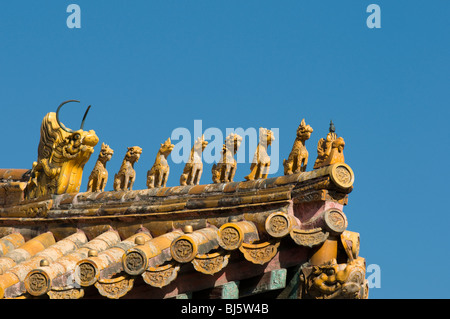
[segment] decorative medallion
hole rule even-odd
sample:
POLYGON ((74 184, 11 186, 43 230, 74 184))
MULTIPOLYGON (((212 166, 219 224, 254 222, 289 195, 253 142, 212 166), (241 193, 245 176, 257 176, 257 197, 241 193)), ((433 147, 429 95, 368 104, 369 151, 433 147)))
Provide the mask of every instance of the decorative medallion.
POLYGON ((280 238, 285 236, 289 234, 289 233, 292 228, 296 223, 293 216, 287 214, 283 212, 277 212, 269 215, 265 223, 266 231, 273 237, 280 238))
POLYGON ((222 225, 217 232, 219 245, 226 250, 234 250, 240 247, 244 243, 252 243, 259 240, 258 230, 255 224, 250 221, 245 220, 241 221, 233 221, 222 225))
POLYGON ((156 267, 149 267, 142 275, 145 282, 151 286, 160 288, 166 286, 176 279, 180 266, 175 263, 170 263, 164 266, 156 267))
POLYGON ((111 299, 117 299, 122 297, 128 293, 133 287, 134 282, 134 278, 127 276, 121 276, 116 278, 110 279, 101 279, 96 282, 95 285, 101 295, 111 299))
POLYGON ((349 188, 353 185, 354 181, 354 174, 352 170, 347 164, 343 163, 339 163, 332 166, 331 177, 334 183, 339 187, 345 189, 349 188))
POLYGON ((294 228, 290 233, 291 237, 297 245, 311 247, 321 244, 329 237, 329 233, 322 230, 323 229, 319 227, 313 229, 305 230, 294 228))
POLYGON ((123 266, 125 271, 129 274, 134 275, 138 275, 144 272, 147 264, 145 258, 142 254, 137 251, 132 251, 128 253, 123 257, 123 266))
POLYGON ((324 220, 327 227, 329 231, 335 234, 339 234, 343 232, 347 227, 348 224, 347 219, 345 215, 342 211, 335 209, 331 209, 324 212, 324 220))
POLYGON ((171 252, 173 257, 176 261, 184 263, 190 261, 195 257, 196 253, 196 249, 194 249, 194 246, 192 242, 185 238, 181 238, 176 240, 175 241, 171 247, 171 252))
POLYGON ((245 258, 249 261, 255 264, 264 264, 270 261, 277 253, 280 243, 279 241, 273 242, 275 241, 271 241, 258 244, 249 244, 243 243, 239 249, 243 253, 245 258))
POLYGON ((242 237, 239 232, 235 227, 229 226, 222 229, 220 230, 219 237, 219 241, 222 247, 223 247, 228 250, 232 250, 238 248, 242 242, 242 237))
POLYGON ((96 273, 97 275, 96 268, 91 263, 87 262, 83 262, 76 268, 76 272, 78 272, 77 276, 76 277, 80 280, 79 284, 82 286, 89 286, 93 284, 96 280, 96 273))
POLYGON ((47 275, 42 272, 38 271, 31 273, 28 277, 25 282, 26 288, 29 293, 34 296, 39 296, 45 294, 48 290, 50 286, 49 280, 47 275))
POLYGON ((273 232, 276 233, 280 233, 286 229, 288 228, 288 221, 284 216, 278 215, 272 218, 269 225, 270 225, 269 229, 273 232))
POLYGON ((217 252, 209 254, 197 255, 192 262, 193 265, 196 270, 202 273, 212 275, 220 271, 227 266, 230 254, 227 254, 223 251, 217 252))

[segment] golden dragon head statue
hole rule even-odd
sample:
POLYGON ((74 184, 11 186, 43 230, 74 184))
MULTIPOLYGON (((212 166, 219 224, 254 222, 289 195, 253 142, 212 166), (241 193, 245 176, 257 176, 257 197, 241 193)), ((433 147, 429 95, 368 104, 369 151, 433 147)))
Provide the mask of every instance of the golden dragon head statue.
POLYGON ((38 160, 33 165, 30 180, 25 191, 25 197, 29 199, 52 194, 74 193, 79 192, 82 176, 84 166, 94 151, 94 147, 99 140, 94 130, 87 131, 83 130, 85 120, 89 110, 90 106, 86 110, 79 130, 73 130, 67 127, 59 120, 59 113, 62 106, 70 102, 80 102, 76 100, 69 100, 60 104, 56 111, 48 113, 44 118, 41 125, 40 136, 40 140, 38 148, 38 160))

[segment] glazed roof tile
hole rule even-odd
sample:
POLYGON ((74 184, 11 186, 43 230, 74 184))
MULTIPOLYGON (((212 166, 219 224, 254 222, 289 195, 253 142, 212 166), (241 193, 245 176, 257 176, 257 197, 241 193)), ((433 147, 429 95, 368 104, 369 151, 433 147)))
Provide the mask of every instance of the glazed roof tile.
POLYGON ((19 233, 12 233, 12 234, 5 236, 4 237, 0 239, 0 257, 17 248, 25 243, 25 240, 23 236, 19 233))
MULTIPOLYGON (((268 272, 296 266, 307 261, 309 248, 322 244, 330 235, 337 236, 344 231, 347 224, 341 209, 351 188, 340 189, 333 184, 335 166, 308 172, 253 181, 187 186, 166 187, 142 190, 52 195, 36 199, 22 201, 17 205, 0 203, 1 238, 0 249, 3 253, 0 257, 0 298, 23 298, 32 296, 42 298, 81 298, 86 294, 95 297, 119 298, 144 295, 149 298, 166 298, 197 290, 215 287, 233 280, 241 281, 268 272), (329 219, 326 214, 331 209, 336 213, 329 219), (337 229, 331 222, 346 226, 337 229)), ((4 191, 12 187, 18 195, 22 186, 12 186, 7 181, 0 189, 4 191)))
MULTIPOLYGON (((68 294, 74 298, 81 298, 84 294, 83 289, 94 287, 98 289, 98 294, 111 298, 123 297, 133 289, 134 281, 139 277, 150 287, 166 288, 174 284, 181 268, 193 271, 199 275, 217 275, 226 268, 231 254, 240 254, 241 258, 253 264, 268 264, 277 255, 281 239, 271 236, 269 241, 259 241, 256 225, 249 221, 231 221, 224 224, 221 229, 211 226, 194 230, 186 228, 185 232, 178 229, 153 238, 149 233, 140 231, 122 240, 116 230, 108 229, 89 241, 84 231, 78 230, 69 236, 52 243, 53 234, 49 232, 37 235, 3 257, 14 256, 18 250, 33 251, 19 248, 25 246, 34 248, 34 254, 30 253, 24 257, 16 258, 16 263, 4 271, 0 278, 0 298, 22 298, 28 296, 59 298, 68 294), (242 236, 236 245, 226 246, 235 235, 242 236), (273 253, 266 255, 262 261, 256 258, 268 249, 273 253), (111 286, 117 285, 125 290, 109 290, 111 286), (110 291, 121 291, 114 294, 110 291)), ((307 254, 296 254, 303 259, 307 254)), ((167 296, 175 296, 172 291, 167 296)), ((7 239, 9 235, 0 239, 7 239)), ((174 291, 179 292, 178 287, 174 291)), ((278 212, 275 216, 282 214, 278 212)))

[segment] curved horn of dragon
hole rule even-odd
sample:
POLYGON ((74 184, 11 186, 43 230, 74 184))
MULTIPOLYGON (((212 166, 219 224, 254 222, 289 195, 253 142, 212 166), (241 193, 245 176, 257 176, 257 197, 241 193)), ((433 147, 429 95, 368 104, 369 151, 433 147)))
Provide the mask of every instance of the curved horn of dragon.
MULTIPOLYGON (((62 102, 58 107, 56 111, 56 120, 59 126, 65 131, 69 133, 73 133, 74 131, 70 129, 68 129, 65 125, 60 122, 59 117, 59 113, 62 106, 70 102, 75 102, 79 103, 81 101, 75 100, 69 100, 62 102)), ((84 123, 84 120, 83 121, 84 123)))
POLYGON ((89 111, 91 107, 91 105, 89 105, 85 112, 85 113, 83 117, 82 122, 80 126, 80 130, 82 130, 83 129, 85 120, 89 111))

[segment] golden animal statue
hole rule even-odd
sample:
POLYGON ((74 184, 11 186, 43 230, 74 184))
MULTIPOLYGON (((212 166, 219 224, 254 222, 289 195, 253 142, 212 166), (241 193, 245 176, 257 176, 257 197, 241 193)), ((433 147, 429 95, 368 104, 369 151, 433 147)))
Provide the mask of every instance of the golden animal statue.
POLYGON ((204 134, 200 137, 194 142, 194 145, 191 150, 189 159, 185 166, 182 174, 180 177, 180 185, 184 186, 187 185, 198 185, 203 171, 203 166, 202 159, 201 155, 203 151, 208 144, 208 142, 204 140, 204 134))
POLYGON ((300 292, 302 298, 309 299, 367 299, 368 295, 368 283, 365 277, 365 259, 359 257, 345 263, 339 264, 333 259, 321 265, 308 265, 308 262, 302 266, 301 278, 301 287, 300 292))
POLYGON ((329 131, 325 139, 321 138, 318 143, 317 150, 318 155, 316 161, 314 165, 314 169, 330 165, 335 163, 344 162, 344 156, 343 152, 345 145, 344 139, 341 137, 338 138, 335 132, 335 126, 331 120, 329 131))
POLYGON ((114 152, 106 143, 102 143, 100 152, 96 163, 89 177, 87 188, 87 192, 99 192, 99 191, 103 192, 107 183, 108 177, 108 172, 106 169, 106 164, 111 158, 114 152))
POLYGON ((90 106, 86 109, 80 128, 75 131, 68 128, 61 123, 59 119, 59 112, 62 106, 70 102, 80 102, 76 100, 69 100, 60 104, 57 109, 56 113, 53 112, 47 113, 42 122, 40 132, 40 140, 38 148, 38 158, 36 162, 33 162, 30 179, 25 189, 25 198, 30 199, 52 194, 75 193, 79 192, 84 166, 94 151, 94 147, 98 142, 98 138, 94 130, 84 131, 83 129, 84 123, 90 106))
POLYGON ((227 136, 224 144, 222 150, 222 156, 220 160, 217 164, 213 164, 212 169, 212 179, 214 183, 220 183, 233 182, 234 176, 236 172, 237 164, 236 159, 235 161, 234 156, 237 152, 240 146, 242 139, 242 137, 235 133, 231 133, 231 134, 227 136))
POLYGON ((359 233, 348 231, 344 231, 341 235, 325 242, 324 245, 315 252, 308 262, 304 263, 300 268, 298 297, 305 299, 368 299, 368 281, 365 277, 366 273, 366 263, 365 259, 359 256, 360 238, 359 233), (333 257, 330 259, 326 258, 333 257))
POLYGON ((264 128, 260 128, 259 133, 259 142, 256 149, 250 168, 251 171, 249 175, 245 176, 245 180, 251 180, 263 178, 266 179, 270 169, 270 157, 267 153, 267 148, 275 139, 272 131, 264 128))
POLYGON ((168 179, 170 168, 168 164, 167 159, 174 147, 169 137, 164 143, 161 143, 161 146, 158 152, 154 163, 151 169, 147 173, 147 188, 161 187, 165 187, 168 179))
POLYGON ((309 154, 305 146, 305 141, 309 139, 313 130, 311 126, 306 124, 304 119, 302 119, 301 123, 297 129, 297 135, 294 144, 290 153, 288 159, 283 161, 284 171, 285 176, 294 173, 305 172, 307 166, 309 154))
POLYGON ((138 146, 134 146, 132 147, 128 147, 127 151, 118 173, 115 174, 114 183, 114 187, 113 185, 115 191, 128 190, 132 190, 133 185, 135 181, 135 174, 134 165, 139 159, 142 152, 142 148, 138 146))

